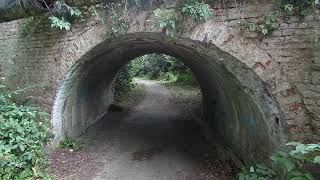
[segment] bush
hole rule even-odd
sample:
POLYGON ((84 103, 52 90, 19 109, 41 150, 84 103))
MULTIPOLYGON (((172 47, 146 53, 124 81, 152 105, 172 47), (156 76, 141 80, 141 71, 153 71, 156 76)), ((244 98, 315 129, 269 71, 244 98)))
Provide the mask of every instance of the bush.
POLYGON ((278 180, 313 180, 315 179, 310 172, 305 171, 305 165, 309 164, 310 165, 315 165, 320 164, 320 144, 303 144, 296 142, 292 142, 287 144, 288 146, 292 146, 295 148, 288 153, 280 151, 276 152, 272 154, 271 159, 273 163, 273 167, 269 167, 262 165, 254 165, 250 167, 244 167, 238 175, 238 180, 267 180, 271 179, 278 180))
POLYGON ((183 15, 189 16, 193 18, 195 20, 205 20, 205 21, 211 18, 212 17, 212 13, 209 8, 209 5, 204 2, 200 0, 186 0, 182 6, 181 11, 183 15))
POLYGON ((256 32, 258 35, 262 36, 266 36, 270 35, 277 30, 279 25, 278 22, 278 17, 275 15, 268 15, 264 20, 257 23, 250 22, 246 22, 245 27, 248 30, 252 32, 256 32))
POLYGON ((121 68, 116 77, 115 81, 113 85, 115 100, 116 101, 121 101, 121 100, 134 86, 133 80, 133 76, 131 72, 130 71, 130 65, 127 65, 122 68, 121 68))
POLYGON ((46 119, 47 114, 37 108, 30 105, 19 105, 14 102, 12 96, 22 91, 21 89, 12 93, 0 93, 0 179, 8 180, 15 179, 50 179, 46 172, 46 162, 44 149, 45 143, 49 140, 50 134, 50 126, 46 119))
POLYGON ((113 85, 115 97, 115 101, 118 102, 122 100, 131 90, 134 86, 133 77, 143 77, 149 79, 155 80, 159 80, 173 82, 185 82, 191 85, 196 85, 197 82, 192 73, 191 70, 173 57, 167 55, 161 54, 157 54, 149 54, 139 57, 135 59, 130 63, 122 68, 121 68, 116 77, 116 79, 113 85))
POLYGON ((177 80, 177 73, 175 72, 161 72, 158 78, 158 80, 166 81, 171 82, 176 82, 177 80))
POLYGON ((143 56, 142 56, 135 59, 130 63, 130 71, 132 72, 132 76, 144 77, 150 79, 166 81, 175 82, 193 82, 190 84, 196 84, 196 81, 190 69, 181 62, 179 61, 175 58, 174 57, 162 54, 148 54, 143 56))

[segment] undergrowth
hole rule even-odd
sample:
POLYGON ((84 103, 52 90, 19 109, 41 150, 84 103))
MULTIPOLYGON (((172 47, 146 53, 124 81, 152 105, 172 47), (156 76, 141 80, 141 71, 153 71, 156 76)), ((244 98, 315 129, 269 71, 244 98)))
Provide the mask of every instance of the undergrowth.
POLYGON ((297 142, 291 142, 286 144, 294 148, 289 152, 278 151, 274 153, 270 157, 273 163, 273 166, 268 166, 260 164, 255 164, 249 167, 244 167, 238 175, 238 180, 300 180, 315 180, 315 177, 308 171, 306 167, 307 165, 316 166, 320 166, 320 144, 304 144, 297 142))
POLYGON ((4 92, 6 87, 1 86, 2 93, 0 93, 0 179, 6 180, 39 179, 50 179, 47 168, 47 162, 44 147, 46 143, 51 137, 50 130, 50 124, 47 120, 47 114, 36 107, 28 104, 19 104, 14 101, 14 96, 30 88, 21 89, 11 92, 4 92))
POLYGON ((61 141, 60 140, 59 147, 59 148, 64 149, 66 149, 74 151, 79 151, 83 149, 84 147, 84 145, 80 142, 74 139, 70 138, 67 138, 65 139, 61 141))

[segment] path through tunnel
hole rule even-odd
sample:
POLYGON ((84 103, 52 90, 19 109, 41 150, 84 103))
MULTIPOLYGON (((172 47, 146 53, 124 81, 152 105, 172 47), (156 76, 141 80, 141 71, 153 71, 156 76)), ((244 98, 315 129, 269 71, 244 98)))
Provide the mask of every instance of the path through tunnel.
MULTIPOLYGON (((66 76, 64 81, 57 94, 53 111, 53 122, 56 142, 66 137, 75 137, 80 135, 89 127, 107 114, 109 106, 113 101, 113 93, 112 85, 119 69, 133 59, 145 54, 156 53, 166 54, 177 58, 190 68, 198 81, 202 94, 201 116, 202 121, 210 131, 219 134, 225 143, 244 160, 256 159, 263 160, 272 149, 276 148, 285 141, 284 128, 281 115, 277 103, 272 97, 265 93, 265 86, 261 79, 248 67, 239 60, 213 45, 209 47, 193 40, 182 38, 173 38, 157 33, 135 33, 122 36, 115 41, 108 40, 96 46, 75 63, 66 76)), ((124 128, 118 126, 112 128, 124 128)), ((144 131, 150 131, 147 127, 144 131)), ((107 126, 106 130, 111 129, 107 126)))

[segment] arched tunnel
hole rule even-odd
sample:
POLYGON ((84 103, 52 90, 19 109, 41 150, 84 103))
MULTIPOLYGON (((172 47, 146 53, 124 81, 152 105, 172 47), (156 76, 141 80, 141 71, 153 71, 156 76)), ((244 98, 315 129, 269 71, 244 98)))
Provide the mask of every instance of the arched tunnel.
POLYGON ((262 159, 272 150, 284 144, 286 139, 283 118, 276 101, 267 91, 265 85, 252 69, 234 57, 213 45, 207 46, 193 40, 182 38, 173 38, 157 33, 134 33, 121 36, 115 40, 107 40, 93 48, 74 64, 66 76, 55 100, 52 114, 55 137, 56 142, 65 137, 73 137, 78 136, 105 114, 113 100, 112 84, 119 69, 133 59, 142 55, 152 53, 160 53, 170 55, 180 60, 191 69, 199 83, 202 94, 202 119, 212 130, 221 134, 225 142, 244 159, 262 159))

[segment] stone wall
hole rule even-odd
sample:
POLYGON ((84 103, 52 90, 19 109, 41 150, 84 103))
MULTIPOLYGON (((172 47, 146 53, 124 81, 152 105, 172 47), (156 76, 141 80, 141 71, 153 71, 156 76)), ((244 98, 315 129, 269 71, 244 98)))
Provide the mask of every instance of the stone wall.
MULTIPOLYGON (((316 12, 305 17, 299 17, 295 16, 291 18, 289 22, 284 21, 280 19, 279 29, 270 36, 262 39, 258 38, 256 34, 246 31, 244 27, 243 19, 247 21, 256 22, 273 13, 280 13, 267 1, 258 1, 249 3, 244 1, 235 4, 233 0, 222 4, 216 3, 211 6, 215 9, 216 21, 224 22, 228 27, 239 30, 239 34, 253 41, 258 47, 267 52, 270 57, 275 60, 281 69, 284 76, 288 78, 293 87, 286 92, 282 94, 283 97, 292 96, 299 93, 302 97, 302 101, 288 102, 286 107, 282 107, 283 111, 288 115, 288 124, 293 131, 298 133, 308 131, 312 131, 320 128, 320 60, 320 16, 319 9, 316 9, 316 12), (312 120, 310 127, 297 127, 296 124, 299 123, 295 119, 303 118, 301 113, 298 112, 306 108, 308 115, 312 120)), ((259 66, 255 68, 265 69, 265 66, 259 66)))
MULTIPOLYGON (((64 32, 56 30, 45 30, 26 36, 22 35, 20 30, 21 26, 25 20, 18 20, 0 24, 0 30, 1 34, 0 39, 1 43, 0 52, 0 76, 5 78, 5 81, 10 88, 23 87, 30 85, 37 84, 44 85, 45 89, 37 89, 29 93, 28 99, 41 105, 46 111, 51 112, 53 103, 57 89, 61 84, 67 71, 76 60, 78 58, 103 39, 102 30, 96 27, 96 22, 89 22, 86 25, 73 28, 71 32, 64 32)), ((48 27, 43 29, 50 29, 48 27)))

